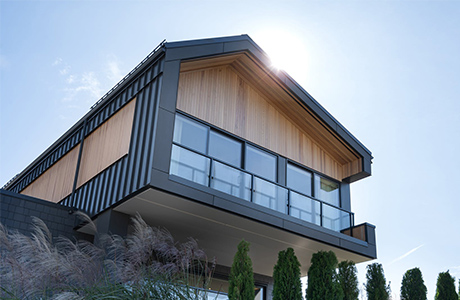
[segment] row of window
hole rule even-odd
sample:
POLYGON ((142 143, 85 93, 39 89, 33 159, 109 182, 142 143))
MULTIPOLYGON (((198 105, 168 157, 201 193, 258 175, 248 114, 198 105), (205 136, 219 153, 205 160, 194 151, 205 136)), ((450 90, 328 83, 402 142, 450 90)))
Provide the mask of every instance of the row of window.
MULTIPOLYGON (((226 181, 231 181, 232 176, 238 179, 238 184, 245 183, 247 187, 240 189, 240 198, 246 199, 250 192, 249 177, 241 181, 241 176, 245 177, 244 172, 240 172, 230 166, 246 171, 272 182, 278 182, 277 156, 269 152, 232 137, 190 118, 178 114, 175 121, 174 134, 174 143, 185 147, 222 162, 215 165, 212 170, 214 178, 226 178, 226 181), (225 172, 225 177, 219 175, 225 172)), ((340 206, 339 183, 335 182, 288 161, 286 168, 286 184, 288 188, 338 207, 340 206)), ((209 179, 206 174, 201 174, 195 170, 208 170, 210 161, 183 148, 175 147, 173 151, 173 155, 177 161, 186 161, 191 164, 190 172, 195 171, 194 177, 202 184, 209 185, 209 179)), ((214 180, 211 187, 219 189, 219 182, 214 180)))

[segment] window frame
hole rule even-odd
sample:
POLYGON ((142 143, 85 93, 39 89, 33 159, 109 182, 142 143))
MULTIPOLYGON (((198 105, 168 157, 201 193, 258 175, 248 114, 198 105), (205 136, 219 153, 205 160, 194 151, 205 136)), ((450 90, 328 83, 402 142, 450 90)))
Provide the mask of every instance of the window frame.
POLYGON ((268 181, 274 184, 288 189, 314 199, 343 210, 342 205, 342 201, 341 182, 324 174, 310 168, 295 161, 244 139, 196 117, 182 111, 176 110, 175 117, 179 115, 180 117, 189 119, 207 128, 206 153, 203 153, 187 146, 174 141, 174 127, 173 130, 173 136, 172 143, 198 153, 202 153, 212 159, 241 171, 249 173, 255 176, 268 181), (214 157, 209 154, 211 130, 229 138, 241 142, 241 166, 236 166, 214 157), (247 153, 248 146, 252 147, 269 154, 275 156, 276 160, 275 167, 275 181, 255 173, 253 173, 246 169, 247 161, 247 153), (291 164, 310 173, 311 173, 311 195, 306 195, 294 188, 289 187, 287 183, 287 173, 289 164, 291 164), (338 206, 333 205, 316 197, 315 180, 315 176, 318 176, 338 184, 338 206), (282 157, 284 161, 283 170, 280 170, 279 162, 282 157), (280 183, 282 174, 284 177, 284 183, 280 183))

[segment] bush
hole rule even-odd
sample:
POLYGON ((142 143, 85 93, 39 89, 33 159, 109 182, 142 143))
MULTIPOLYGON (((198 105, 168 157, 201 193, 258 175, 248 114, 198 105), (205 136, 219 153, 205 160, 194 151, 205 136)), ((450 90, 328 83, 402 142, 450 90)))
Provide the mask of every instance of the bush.
POLYGON ((308 273, 308 285, 306 291, 306 298, 309 300, 322 300, 326 299, 331 300, 338 300, 343 299, 343 293, 340 285, 337 280, 336 270, 338 262, 335 254, 331 251, 320 251, 312 255, 311 264, 308 273))
POLYGON ((2 281, 0 292, 0 298, 20 299, 136 299, 148 297, 152 299, 199 299, 198 291, 193 286, 207 287, 211 276, 211 270, 208 265, 204 252, 198 248, 196 241, 192 239, 185 243, 176 244, 169 232, 149 226, 138 216, 133 219, 134 232, 126 238, 114 235, 101 237, 99 246, 86 241, 73 242, 64 238, 58 238, 55 244, 47 226, 40 220, 35 218, 33 235, 29 237, 16 232, 8 232, 0 223, 0 277, 2 281))
POLYGON ((437 285, 435 297, 435 300, 457 300, 458 296, 455 289, 455 280, 449 273, 449 271, 445 272, 443 272, 439 273, 437 280, 437 285))
POLYGON ((354 262, 350 261, 341 261, 338 266, 338 282, 340 283, 344 296, 343 300, 358 300, 359 294, 358 284, 357 271, 356 267, 354 262))
POLYGON ((302 293, 300 275, 300 264, 292 248, 288 248, 287 250, 279 252, 277 264, 274 267, 273 280, 274 278, 273 300, 302 300, 302 293))
POLYGON ((239 244, 234 258, 229 277, 229 289, 228 294, 229 300, 253 300, 255 296, 255 289, 253 272, 252 267, 252 262, 248 254, 250 245, 247 241, 242 240, 239 244))
POLYGON ((419 268, 414 268, 407 271, 406 272, 403 277, 401 287, 401 300, 427 300, 427 289, 424 283, 423 277, 421 272, 419 268))
POLYGON ((368 298, 368 300, 388 300, 390 295, 390 288, 386 285, 386 281, 382 265, 377 263, 374 263, 367 266, 367 272, 366 277, 367 281, 365 285, 366 290, 368 298))

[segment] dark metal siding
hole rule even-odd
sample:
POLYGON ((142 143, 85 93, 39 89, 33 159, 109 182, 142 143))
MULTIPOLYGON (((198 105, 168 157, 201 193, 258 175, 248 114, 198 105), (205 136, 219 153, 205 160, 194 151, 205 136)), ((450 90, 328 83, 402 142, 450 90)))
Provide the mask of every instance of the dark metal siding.
POLYGON ((130 194, 149 184, 153 160, 153 151, 154 119, 159 96, 162 74, 158 73, 153 80, 137 93, 136 105, 129 153, 93 178, 75 191, 74 197, 70 196, 61 201, 62 204, 75 207, 91 215, 97 214, 109 207, 130 194))
POLYGON ((23 175, 21 179, 14 184, 7 189, 9 190, 18 193, 21 191, 37 178, 55 163, 66 154, 80 142, 82 134, 82 125, 70 135, 64 142, 59 145, 50 153, 35 165, 30 171, 23 175))
POLYGON ((153 157, 153 139, 154 131, 153 125, 160 91, 163 68, 163 57, 162 55, 143 69, 137 77, 126 83, 125 87, 116 94, 106 98, 104 102, 99 103, 86 117, 86 122, 66 133, 69 137, 59 144, 55 145, 49 154, 39 161, 34 162, 35 166, 28 172, 19 178, 6 189, 19 193, 28 185, 42 174, 81 141, 83 130, 85 138, 125 105, 129 101, 135 97, 137 97, 129 153, 103 171, 79 188, 72 194, 62 200, 61 204, 75 207, 92 215, 96 214, 144 186, 149 184, 153 157))

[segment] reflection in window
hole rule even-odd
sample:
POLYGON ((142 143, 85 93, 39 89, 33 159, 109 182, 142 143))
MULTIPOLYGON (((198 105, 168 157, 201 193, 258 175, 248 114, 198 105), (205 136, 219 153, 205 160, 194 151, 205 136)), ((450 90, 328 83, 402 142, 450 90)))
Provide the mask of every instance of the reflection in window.
POLYGON ((208 185, 209 179, 210 159, 198 154, 180 147, 173 145, 171 159, 170 170, 170 174, 178 176, 203 185, 208 185))
POLYGON ((339 195, 339 184, 337 183, 315 174, 315 197, 323 201, 338 207, 340 206, 339 195))
POLYGON ((174 142, 185 146, 200 152, 206 153, 207 140, 208 134, 208 128, 205 126, 193 120, 184 117, 180 115, 176 115, 174 131, 174 142))
POLYGON ((323 205, 323 211, 322 226, 336 231, 340 231, 342 230, 350 227, 350 214, 348 213, 328 205, 323 205))
POLYGON ((286 213, 288 192, 286 189, 262 179, 254 177, 254 187, 253 202, 271 209, 276 210, 283 213, 286 213))
POLYGON ((320 202, 292 191, 290 191, 290 215, 296 217, 305 221, 313 223, 321 226, 321 217, 320 202))
POLYGON ((248 174, 239 170, 218 162, 214 160, 212 174, 211 187, 215 189, 240 198, 250 201, 251 195, 251 176, 248 174))
POLYGON ((277 167, 276 169, 277 161, 277 157, 267 152, 255 147, 248 145, 246 151, 246 155, 245 159, 246 165, 245 169, 252 173, 273 181, 276 181, 276 177, 277 167))
POLYGON ((242 146, 241 142, 232 138, 217 132, 211 131, 210 135, 209 150, 209 155, 219 160, 240 168, 241 166, 242 146))
POLYGON ((287 168, 287 187, 291 188, 308 196, 312 196, 312 173, 293 164, 288 163, 287 168))

